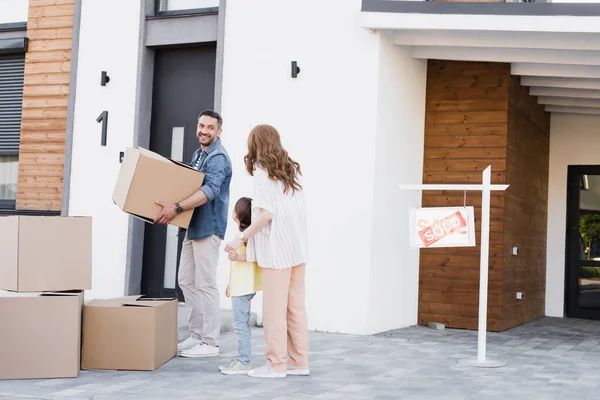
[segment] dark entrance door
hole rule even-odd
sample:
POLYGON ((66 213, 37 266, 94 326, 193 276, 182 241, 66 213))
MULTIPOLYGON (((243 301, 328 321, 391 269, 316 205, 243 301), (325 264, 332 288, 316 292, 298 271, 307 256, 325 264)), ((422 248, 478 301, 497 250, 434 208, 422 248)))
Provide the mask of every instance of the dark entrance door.
MULTIPOLYGON (((194 151, 200 146, 195 134, 198 114, 204 109, 212 108, 214 103, 215 68, 216 58, 216 44, 197 47, 158 49, 155 55, 152 114, 150 144, 150 149, 164 156, 190 163, 194 151)), ((145 231, 142 279, 141 286, 143 294, 153 297, 176 297, 183 298, 176 279, 179 265, 179 257, 185 232, 175 227, 146 224, 145 231)))
POLYGON ((567 317, 600 320, 600 166, 570 166, 568 172, 567 219, 566 285, 565 296, 566 312, 567 317))

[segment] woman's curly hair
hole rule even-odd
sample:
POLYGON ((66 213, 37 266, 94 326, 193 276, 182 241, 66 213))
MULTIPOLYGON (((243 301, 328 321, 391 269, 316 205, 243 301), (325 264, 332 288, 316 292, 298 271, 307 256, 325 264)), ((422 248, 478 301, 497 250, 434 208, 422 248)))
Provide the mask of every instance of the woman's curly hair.
POLYGON ((260 167, 266 170, 270 179, 283 182, 285 188, 284 193, 294 192, 302 190, 298 177, 302 174, 299 164, 289 157, 288 153, 282 146, 280 136, 276 129, 269 125, 257 125, 250 133, 248 140, 248 154, 243 158, 249 175, 253 175, 256 167, 260 167))

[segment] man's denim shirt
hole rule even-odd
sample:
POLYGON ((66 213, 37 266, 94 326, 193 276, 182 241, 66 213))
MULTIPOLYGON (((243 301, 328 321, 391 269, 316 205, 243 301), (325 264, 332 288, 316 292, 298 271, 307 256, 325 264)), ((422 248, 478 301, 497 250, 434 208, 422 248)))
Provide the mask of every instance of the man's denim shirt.
POLYGON ((226 151, 222 145, 219 138, 204 151, 198 149, 194 154, 192 158, 191 166, 206 174, 201 189, 208 199, 208 203, 195 208, 187 233, 188 240, 198 240, 206 238, 214 234, 223 239, 227 227, 230 190, 230 185, 232 174, 232 168, 230 159, 226 151), (198 166, 195 165, 199 162, 198 166))

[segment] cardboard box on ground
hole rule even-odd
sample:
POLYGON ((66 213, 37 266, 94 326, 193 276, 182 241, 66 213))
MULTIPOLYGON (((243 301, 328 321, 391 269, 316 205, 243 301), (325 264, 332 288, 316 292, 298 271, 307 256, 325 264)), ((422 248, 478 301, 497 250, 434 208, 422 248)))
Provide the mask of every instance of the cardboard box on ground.
MULTIPOLYGON (((155 201, 162 201, 174 204, 192 195, 202 186, 204 179, 204 173, 198 171, 183 163, 166 158, 158 154, 142 148, 128 148, 125 153, 113 194, 113 200, 124 212, 150 223, 155 219, 162 209, 155 201)), ((187 229, 192 218, 193 210, 188 210, 175 217, 170 224, 187 229)))
POLYGON ((55 293, 22 293, 0 292, 0 316, 2 327, 0 331, 0 379, 29 379, 78 377, 80 369, 81 329, 82 310, 84 298, 82 291, 55 293))
POLYGON ((137 296, 131 296, 107 300, 94 300, 84 306, 82 369, 124 370, 140 370, 153 371, 177 355, 177 317, 178 307, 177 299, 150 299, 137 296))

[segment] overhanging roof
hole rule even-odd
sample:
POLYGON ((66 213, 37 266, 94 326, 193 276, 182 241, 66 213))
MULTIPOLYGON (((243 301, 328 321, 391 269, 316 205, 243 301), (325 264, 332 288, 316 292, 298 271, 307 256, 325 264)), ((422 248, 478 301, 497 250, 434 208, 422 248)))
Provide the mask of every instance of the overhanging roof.
POLYGON ((531 94, 542 96, 538 100, 551 112, 575 112, 600 115, 600 26, 600 4, 580 3, 559 4, 555 3, 450 3, 423 1, 363 0, 361 26, 372 31, 382 30, 394 32, 396 45, 413 47, 413 57, 419 59, 436 59, 496 62, 511 63, 512 75, 521 75, 523 84, 531 87, 531 94))

